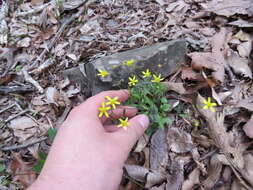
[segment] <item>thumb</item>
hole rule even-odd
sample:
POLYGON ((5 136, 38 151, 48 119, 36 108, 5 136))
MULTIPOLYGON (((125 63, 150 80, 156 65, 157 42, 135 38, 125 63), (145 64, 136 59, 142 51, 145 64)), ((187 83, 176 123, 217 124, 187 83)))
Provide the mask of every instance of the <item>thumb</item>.
POLYGON ((143 135, 149 124, 149 119, 146 115, 142 114, 134 117, 130 120, 129 119, 129 124, 127 130, 121 129, 113 133, 113 134, 117 140, 117 141, 121 147, 126 153, 127 155, 131 150, 132 148, 140 137, 143 135))

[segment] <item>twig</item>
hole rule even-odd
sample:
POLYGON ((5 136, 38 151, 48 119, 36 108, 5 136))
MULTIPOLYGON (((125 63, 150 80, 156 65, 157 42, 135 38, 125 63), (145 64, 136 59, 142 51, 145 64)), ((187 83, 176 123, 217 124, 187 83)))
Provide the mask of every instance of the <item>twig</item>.
POLYGON ((34 73, 39 74, 46 70, 48 68, 52 66, 55 62, 52 58, 47 59, 43 64, 42 64, 37 68, 29 72, 29 74, 33 74, 34 73))
POLYGON ((28 112, 30 110, 27 109, 25 110, 24 110, 13 116, 8 119, 5 120, 5 123, 7 123, 12 120, 19 116, 24 114, 28 112))
POLYGON ((0 94, 4 94, 15 93, 24 93, 29 92, 34 90, 34 88, 33 87, 29 85, 19 86, 13 85, 15 86, 0 86, 0 94))
POLYGON ((17 16, 22 16, 20 17, 26 16, 31 14, 40 12, 41 11, 46 8, 46 7, 52 3, 53 2, 49 2, 49 3, 44 4, 31 10, 24 12, 17 13, 16 17, 17 16))
POLYGON ((22 115, 29 111, 28 109, 26 110, 24 110, 13 116, 3 122, 4 123, 0 125, 0 130, 2 128, 10 121, 21 115, 22 115))
POLYGON ((218 149, 217 148, 212 151, 208 153, 201 157, 198 161, 202 161, 207 158, 211 156, 216 153, 218 149))
MULTIPOLYGON (((82 7, 78 12, 68 19, 63 23, 58 31, 52 40, 49 44, 46 49, 44 49, 37 59, 36 59, 34 63, 30 65, 30 69, 33 69, 38 63, 38 62, 42 60, 46 53, 50 51, 50 50, 54 45, 57 40, 61 35, 67 26, 69 26, 71 22, 75 20, 76 18, 80 17, 80 16, 83 12, 84 11, 84 7, 82 7)), ((89 1, 87 0, 82 4, 85 4, 89 1)))
POLYGON ((15 145, 7 147, 4 147, 0 149, 3 151, 8 151, 20 149, 28 147, 37 143, 39 143, 47 139, 47 137, 43 137, 38 139, 37 139, 33 141, 30 141, 29 143, 29 141, 19 145, 15 145))
POLYGON ((25 80, 33 85, 37 88, 40 93, 43 93, 45 91, 43 89, 38 82, 33 79, 28 73, 26 69, 24 69, 22 70, 24 77, 25 80))
POLYGON ((12 104, 7 107, 1 110, 0 109, 0 114, 9 109, 15 106, 15 104, 12 104))
POLYGON ((124 177, 133 183, 144 189, 145 187, 141 184, 135 180, 128 176, 124 174, 123 173, 123 177, 124 177))

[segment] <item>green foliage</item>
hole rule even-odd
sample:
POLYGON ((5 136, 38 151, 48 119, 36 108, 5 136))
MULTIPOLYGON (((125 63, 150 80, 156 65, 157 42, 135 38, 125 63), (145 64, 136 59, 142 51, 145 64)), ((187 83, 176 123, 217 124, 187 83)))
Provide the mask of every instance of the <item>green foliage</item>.
POLYGON ((150 125, 147 131, 146 132, 147 134, 151 134, 156 130, 159 128, 163 129, 165 125, 171 123, 171 119, 167 116, 167 113, 171 107, 166 97, 165 98, 166 88, 162 83, 158 82, 151 82, 151 77, 147 77, 144 79, 138 79, 138 83, 130 89, 130 96, 126 103, 128 105, 136 107, 139 111, 139 113, 147 114, 150 120, 150 125))
MULTIPOLYGON (((39 174, 41 171, 43 167, 47 157, 47 154, 43 153, 44 152, 39 152, 39 158, 38 165, 37 163, 34 167, 33 165, 33 170, 37 173, 39 174)), ((54 128, 50 128, 47 133, 48 133, 49 140, 52 142, 53 142, 55 137, 57 133, 57 129, 54 128)))
POLYGON ((47 157, 47 154, 43 153, 44 152, 39 152, 39 160, 38 165, 37 163, 34 167, 33 165, 33 169, 36 173, 40 173, 43 167, 47 157))
POLYGON ((22 66, 20 65, 19 65, 15 67, 15 72, 18 72, 22 70, 22 66))
POLYGON ((6 166, 2 164, 0 164, 0 173, 4 172, 6 170, 6 166))
POLYGON ((57 133, 57 129, 53 128, 50 128, 47 133, 49 138, 52 143, 57 133))

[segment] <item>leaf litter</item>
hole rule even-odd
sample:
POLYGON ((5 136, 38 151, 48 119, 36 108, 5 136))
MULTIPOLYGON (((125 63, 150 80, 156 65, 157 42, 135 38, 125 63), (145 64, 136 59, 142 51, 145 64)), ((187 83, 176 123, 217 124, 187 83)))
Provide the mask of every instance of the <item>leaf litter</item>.
MULTIPOLYGON (((142 137, 127 160, 132 163, 125 166, 129 178, 125 178, 119 189, 148 189, 152 190, 197 189, 253 189, 252 160, 252 145, 250 140, 253 136, 252 121, 253 102, 252 73, 252 22, 253 8, 251 0, 196 0, 116 1, 109 0, 95 1, 71 0, 58 2, 54 1, 36 0, 29 1, 25 0, 21 2, 17 1, 10 2, 4 1, 0 3, 0 74, 0 127, 0 139, 1 147, 11 147, 35 141, 45 134, 50 127, 57 127, 58 118, 66 118, 66 114, 71 107, 81 102, 86 98, 78 86, 58 74, 64 70, 95 59, 99 57, 117 52, 149 45, 159 42, 181 38, 187 39, 189 50, 188 55, 189 61, 183 64, 179 75, 167 79, 166 84, 170 90, 167 97, 173 105, 168 114, 173 114, 175 119, 165 130, 160 130, 150 137, 142 137), (217 103, 216 112, 203 109, 203 100, 209 97, 217 103)), ((1 158, 9 169, 3 175, 6 179, 10 177, 11 181, 8 186, 1 177, 1 188, 22 189, 27 188, 36 178, 36 174, 32 170, 32 166, 36 165, 39 152, 43 151, 48 152, 49 146, 43 141, 28 147, 17 149, 13 152, 0 151, 1 158)))

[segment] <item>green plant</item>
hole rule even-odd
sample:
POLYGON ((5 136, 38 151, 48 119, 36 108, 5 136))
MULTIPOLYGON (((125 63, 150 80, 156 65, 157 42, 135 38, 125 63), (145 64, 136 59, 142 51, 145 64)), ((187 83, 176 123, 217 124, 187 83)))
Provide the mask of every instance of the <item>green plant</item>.
MULTIPOLYGON (((38 163, 34 166, 33 165, 33 170, 37 173, 39 174, 41 171, 43 167, 47 157, 47 154, 43 152, 39 152, 39 159, 38 163)), ((47 133, 48 135, 49 140, 52 142, 53 142, 55 137, 57 133, 57 130, 53 128, 50 128, 47 133)))
POLYGON ((165 125, 170 123, 172 122, 171 118, 167 116, 167 114, 171 106, 170 105, 166 97, 166 93, 167 89, 164 84, 159 81, 161 80, 157 80, 157 75, 153 76, 153 81, 151 75, 147 77, 147 76, 144 75, 145 71, 142 77, 143 78, 139 77, 138 81, 135 85, 130 87, 130 96, 126 103, 128 105, 136 107, 140 113, 146 114, 149 117, 150 121, 150 125, 146 132, 148 134, 152 134, 155 130, 160 129, 158 128, 163 129, 165 125))
POLYGON ((40 173, 43 167, 47 157, 47 154, 43 153, 44 152, 39 152, 39 159, 38 163, 34 166, 33 165, 33 169, 36 173, 40 173))

